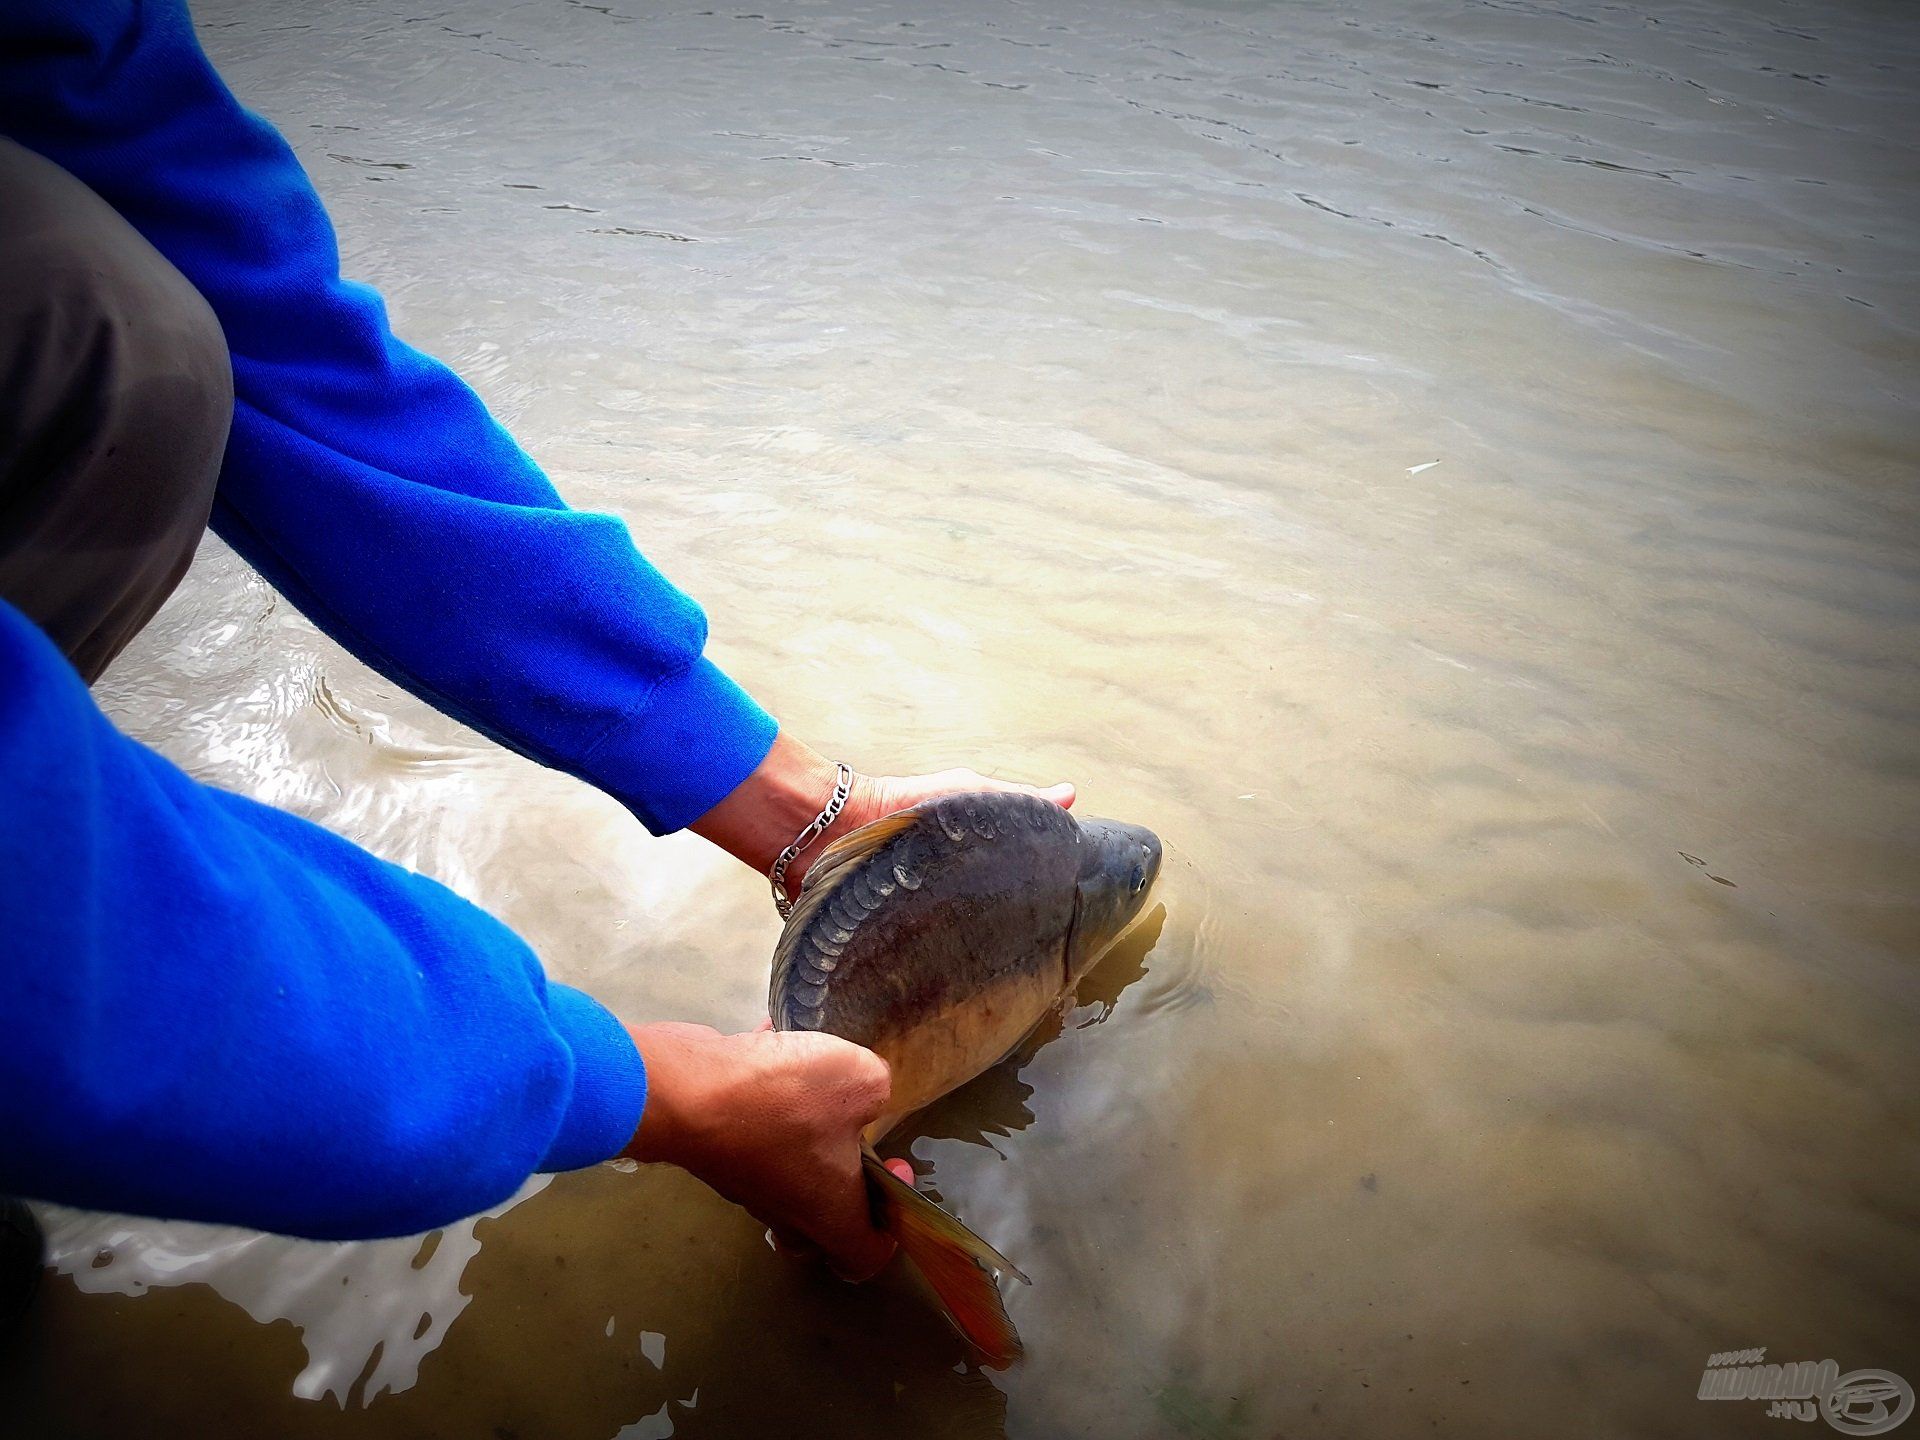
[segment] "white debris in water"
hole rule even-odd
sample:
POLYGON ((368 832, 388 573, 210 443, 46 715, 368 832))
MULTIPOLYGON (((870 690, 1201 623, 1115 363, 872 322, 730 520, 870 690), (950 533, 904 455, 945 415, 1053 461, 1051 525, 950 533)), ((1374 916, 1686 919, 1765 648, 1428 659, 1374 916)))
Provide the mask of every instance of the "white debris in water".
POLYGON ((615 1329, 615 1317, 610 1315, 605 1328, 605 1337, 610 1338, 614 1335, 615 1329))
POLYGON ((668 1404, 663 1403, 659 1410, 621 1428, 613 1440, 670 1440, 674 1433, 673 1423, 668 1414, 668 1404))
POLYGON ((666 1350, 666 1337, 661 1332, 643 1331, 640 1336, 639 1347, 645 1358, 657 1369, 663 1368, 666 1350))
POLYGON ((1406 472, 1409 476, 1417 475, 1438 465, 1440 460, 1428 461, 1408 468, 1406 472))

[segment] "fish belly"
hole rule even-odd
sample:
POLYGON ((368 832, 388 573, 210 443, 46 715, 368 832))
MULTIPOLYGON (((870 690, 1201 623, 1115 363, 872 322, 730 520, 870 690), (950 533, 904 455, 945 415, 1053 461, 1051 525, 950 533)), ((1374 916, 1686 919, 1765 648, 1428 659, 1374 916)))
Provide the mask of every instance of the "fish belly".
POLYGON ((1060 989, 1058 968, 1046 973, 1022 969, 999 978, 992 986, 923 1017, 910 1026, 869 1037, 866 1043, 890 1064, 893 1089, 887 1110, 865 1131, 869 1143, 880 1138, 908 1116, 969 1081, 1012 1052, 1058 1001, 1060 989))

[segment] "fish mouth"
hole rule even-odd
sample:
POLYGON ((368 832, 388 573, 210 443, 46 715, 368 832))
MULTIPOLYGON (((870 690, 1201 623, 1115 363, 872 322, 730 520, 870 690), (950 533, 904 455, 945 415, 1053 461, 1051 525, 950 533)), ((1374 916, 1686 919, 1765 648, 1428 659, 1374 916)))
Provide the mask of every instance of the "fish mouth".
POLYGON ((1158 836, 1143 826, 1101 818, 1080 820, 1082 853, 1073 924, 1067 942, 1067 982, 1070 986, 1117 943, 1145 911, 1161 868, 1163 852, 1158 836))

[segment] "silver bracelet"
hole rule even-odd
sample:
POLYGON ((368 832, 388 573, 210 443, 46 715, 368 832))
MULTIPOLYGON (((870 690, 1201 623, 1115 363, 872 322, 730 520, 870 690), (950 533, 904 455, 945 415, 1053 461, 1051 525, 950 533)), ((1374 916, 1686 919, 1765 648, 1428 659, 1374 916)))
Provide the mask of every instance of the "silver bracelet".
POLYGON ((837 818, 849 797, 854 774, 852 768, 844 763, 837 763, 835 786, 828 802, 820 812, 779 855, 769 872, 773 898, 777 910, 783 920, 790 916, 794 905, 784 884, 787 869, 837 818))

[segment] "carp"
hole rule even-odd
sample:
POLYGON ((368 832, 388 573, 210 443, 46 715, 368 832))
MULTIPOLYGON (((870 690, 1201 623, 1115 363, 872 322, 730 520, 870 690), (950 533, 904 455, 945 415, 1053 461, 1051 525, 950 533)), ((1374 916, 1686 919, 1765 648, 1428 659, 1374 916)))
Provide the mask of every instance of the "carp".
POLYGON ((979 792, 941 796, 876 821, 834 842, 812 867, 776 948, 768 997, 775 1029, 824 1031, 865 1046, 890 1063, 893 1088, 888 1110, 866 1129, 863 1159, 876 1219, 928 1280, 958 1330, 994 1365, 1010 1364, 1021 1349, 994 1280, 996 1272, 1027 1279, 1000 1253, 882 1165, 872 1145, 902 1120, 1010 1055, 1140 916, 1161 864, 1161 844, 1146 828, 1107 820, 1079 820, 1050 801, 1019 793, 979 792))

